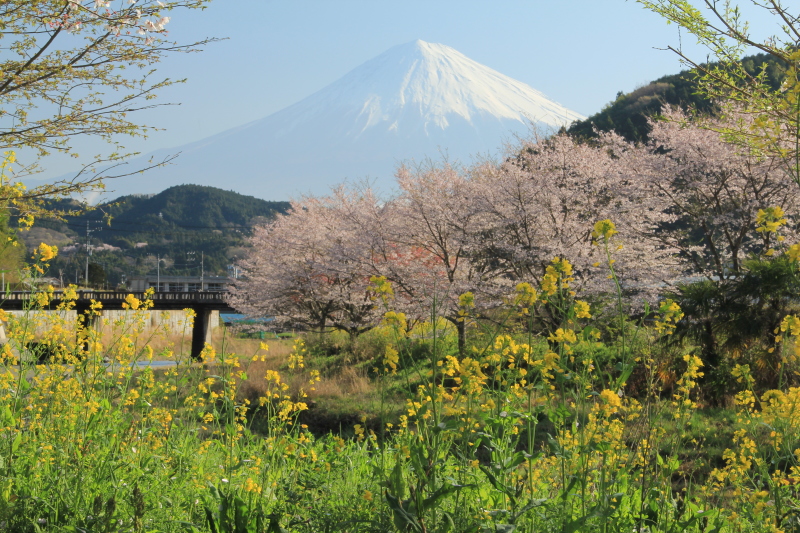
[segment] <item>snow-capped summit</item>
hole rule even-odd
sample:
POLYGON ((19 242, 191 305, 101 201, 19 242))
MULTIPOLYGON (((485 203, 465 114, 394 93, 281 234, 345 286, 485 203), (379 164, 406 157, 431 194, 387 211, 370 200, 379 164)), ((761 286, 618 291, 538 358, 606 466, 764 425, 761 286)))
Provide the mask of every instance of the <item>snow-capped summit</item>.
POLYGON ((446 130, 455 116, 473 124, 485 116, 525 123, 529 120, 549 126, 561 126, 584 117, 550 100, 538 91, 474 61, 448 46, 418 40, 397 46, 363 64, 326 88, 272 116, 292 117, 288 122, 293 127, 335 110, 347 114, 347 136, 355 138, 372 129, 379 131, 394 131, 403 136, 416 133, 420 126, 427 135, 432 135, 435 129, 446 130))
POLYGON ((308 97, 267 117, 185 146, 152 154, 146 157, 181 151, 181 155, 173 165, 146 173, 138 179, 108 183, 118 194, 132 192, 157 192, 174 184, 189 183, 217 186, 270 200, 281 200, 307 192, 322 194, 345 179, 374 178, 381 189, 391 189, 394 170, 399 162, 447 154, 448 158, 467 162, 474 154, 497 150, 505 139, 526 131, 530 122, 549 128, 556 128, 584 117, 552 101, 538 91, 474 61, 448 46, 418 40, 394 47, 356 68, 338 80, 308 97))

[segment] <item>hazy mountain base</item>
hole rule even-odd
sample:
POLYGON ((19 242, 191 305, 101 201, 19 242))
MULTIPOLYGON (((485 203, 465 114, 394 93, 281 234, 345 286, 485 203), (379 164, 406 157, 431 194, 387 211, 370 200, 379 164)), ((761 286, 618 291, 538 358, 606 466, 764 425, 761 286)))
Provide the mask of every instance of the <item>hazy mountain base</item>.
POLYGON ((304 193, 324 194, 343 180, 371 179, 385 193, 390 191, 397 163, 446 154, 451 160, 466 162, 477 153, 493 151, 505 140, 527 132, 529 121, 546 130, 558 128, 582 117, 529 86, 478 63, 445 45, 417 41, 397 46, 359 66, 326 87, 273 114, 186 145, 155 151, 130 161, 133 168, 144 168, 152 157, 156 162, 180 152, 180 156, 171 164, 113 184, 118 191, 128 193, 154 192, 178 183, 219 184, 221 180, 238 191, 271 200, 297 198, 304 193))

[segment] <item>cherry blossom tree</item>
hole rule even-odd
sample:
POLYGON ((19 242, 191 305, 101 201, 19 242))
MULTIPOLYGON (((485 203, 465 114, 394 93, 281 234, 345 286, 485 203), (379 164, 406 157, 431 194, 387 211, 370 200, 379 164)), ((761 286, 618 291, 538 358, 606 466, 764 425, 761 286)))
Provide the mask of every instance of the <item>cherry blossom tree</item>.
POLYGON ((413 169, 403 165, 398 169, 397 178, 401 191, 395 202, 397 224, 390 239, 406 251, 404 260, 408 261, 408 279, 401 283, 417 306, 417 315, 434 311, 454 324, 458 333, 459 350, 463 352, 466 340, 467 316, 498 305, 502 295, 509 291, 509 281, 501 276, 493 261, 481 254, 485 238, 480 223, 481 213, 475 201, 474 185, 465 171, 447 163, 428 162, 413 169))
MULTIPOLYGON (((394 289, 392 306, 412 320, 425 320, 432 312, 452 322, 458 331, 459 349, 464 350, 469 317, 486 316, 486 311, 499 307, 520 281, 540 285, 555 257, 572 263, 575 290, 598 293, 616 290, 607 273, 611 263, 629 296, 651 298, 685 276, 700 274, 722 277, 739 272, 746 254, 768 252, 776 243, 771 231, 756 232, 756 218, 767 212, 775 214, 774 226, 783 215, 776 208, 796 213, 799 197, 787 173, 774 160, 745 151, 677 110, 665 110, 665 121, 653 121, 650 143, 633 145, 610 133, 595 144, 580 144, 565 135, 529 140, 499 164, 486 162, 465 170, 446 163, 399 168, 397 176, 400 192, 391 200, 381 200, 366 186, 340 186, 328 196, 294 202, 291 213, 256 231, 251 254, 244 265, 248 275, 234 293, 234 305, 251 312, 273 315, 293 324, 342 329, 354 336, 379 323, 384 308, 376 303, 373 280, 390 280, 394 289), (617 226, 609 251, 592 243, 591 231, 597 220, 613 220, 617 226)), ((793 231, 783 228, 784 234, 795 238, 793 231)))
MULTIPOLYGON (((154 99, 160 90, 175 82, 158 76, 154 67, 167 53, 194 51, 211 38, 197 43, 179 44, 169 40, 167 30, 171 12, 183 8, 202 8, 209 0, 4 0, 0 5, 0 73, 0 150, 26 149, 25 157, 44 157, 53 152, 75 155, 71 144, 75 137, 88 135, 107 140, 112 146, 111 155, 93 161, 71 180, 42 186, 21 193, 7 177, 0 185, 0 200, 15 199, 13 208, 24 213, 36 209, 33 200, 44 196, 65 195, 100 186, 102 177, 114 177, 114 169, 98 174, 93 171, 101 164, 113 166, 125 157, 119 137, 144 135, 149 129, 133 121, 134 111, 155 107, 154 99)), ((36 171, 36 160, 29 160, 16 165, 16 180, 36 171)))
POLYGON ((238 281, 231 294, 231 305, 244 312, 259 316, 272 316, 284 324, 324 330, 328 326, 348 332, 353 337, 376 325, 380 319, 380 314, 370 291, 370 273, 362 269, 366 262, 359 256, 368 250, 368 241, 356 237, 352 226, 344 225, 337 196, 320 198, 307 198, 294 203, 288 215, 280 215, 270 224, 255 228, 251 242, 253 247, 242 265, 246 274, 243 279, 238 281))
POLYGON ((783 165, 788 174, 800 185, 800 86, 800 21, 795 3, 778 0, 753 0, 740 2, 749 7, 742 9, 736 1, 700 0, 636 0, 642 5, 681 27, 697 38, 697 42, 707 47, 713 60, 705 56, 700 60, 691 58, 680 48, 668 47, 697 73, 699 91, 733 116, 748 119, 706 124, 725 134, 728 138, 774 158, 783 165), (778 79, 770 79, 766 64, 757 66, 755 73, 748 70, 742 58, 755 48, 785 66, 781 71, 778 79), (758 31, 753 32, 754 25, 747 21, 743 13, 762 11, 758 31))
MULTIPOLYGON (((608 258, 603 257, 602 250, 592 244, 591 233, 594 221, 612 219, 620 232, 614 237, 613 261, 628 289, 652 292, 662 279, 674 277, 674 262, 670 258, 671 250, 641 240, 631 219, 639 214, 634 208, 641 207, 641 201, 634 205, 621 181, 618 163, 605 148, 577 142, 565 134, 548 138, 535 137, 514 148, 513 154, 500 164, 484 164, 473 170, 474 201, 481 216, 484 256, 509 279, 540 282, 547 267, 555 257, 567 258, 575 268, 576 288, 591 292, 609 291, 613 288, 606 276, 608 258)), ((656 212, 648 216, 663 216, 656 212)))
MULTIPOLYGON (((619 182, 624 184, 624 192, 631 210, 629 219, 643 240, 676 252, 686 274, 700 274, 721 279, 741 273, 743 260, 750 255, 769 253, 773 246, 779 245, 769 232, 756 232, 756 221, 759 211, 779 207, 791 220, 800 207, 800 191, 778 158, 761 155, 745 146, 729 143, 719 131, 725 129, 725 119, 707 118, 692 119, 680 110, 671 108, 664 111, 662 120, 651 120, 651 135, 648 144, 636 146, 625 143, 609 134, 604 139, 618 157, 619 182)), ((793 242, 799 237, 790 224, 782 228, 783 235, 793 242)))

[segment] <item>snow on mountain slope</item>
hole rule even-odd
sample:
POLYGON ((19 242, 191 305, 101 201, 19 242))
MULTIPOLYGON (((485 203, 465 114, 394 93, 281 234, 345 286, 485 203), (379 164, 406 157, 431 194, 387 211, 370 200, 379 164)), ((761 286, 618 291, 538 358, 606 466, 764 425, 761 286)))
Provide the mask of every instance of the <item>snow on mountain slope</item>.
POLYGON ((430 135, 432 128, 445 129, 449 126, 448 116, 457 115, 470 123, 479 114, 525 122, 526 118, 551 126, 557 126, 583 118, 579 115, 548 99, 541 93, 522 83, 501 74, 470 59, 450 47, 419 41, 397 46, 369 61, 317 93, 275 115, 286 120, 287 132, 306 121, 312 121, 337 108, 351 117, 356 112, 355 121, 348 123, 348 136, 356 138, 371 128, 402 132, 409 126, 416 127, 420 125, 430 135))
POLYGON ((468 162, 474 154, 496 151, 503 141, 527 130, 529 122, 554 129, 584 117, 556 103, 534 89, 478 63, 447 46, 418 41, 391 48, 316 93, 272 115, 185 146, 151 153, 139 160, 182 152, 173 165, 131 178, 109 181, 108 188, 118 194, 158 192, 170 186, 185 183, 211 185, 271 200, 282 200, 304 193, 324 194, 334 185, 346 179, 372 178, 384 192, 392 188, 394 170, 399 162, 447 154, 448 158, 468 162))

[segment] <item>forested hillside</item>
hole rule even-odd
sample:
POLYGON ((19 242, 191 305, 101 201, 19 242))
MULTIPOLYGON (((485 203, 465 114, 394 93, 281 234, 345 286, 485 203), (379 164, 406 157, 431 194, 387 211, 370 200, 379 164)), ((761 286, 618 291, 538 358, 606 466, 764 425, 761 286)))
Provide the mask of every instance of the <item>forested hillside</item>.
MULTIPOLYGON (((572 135, 585 138, 595 137, 595 129, 601 131, 615 131, 629 141, 639 142, 646 139, 649 132, 646 118, 659 112, 664 104, 679 106, 684 109, 694 108, 703 113, 713 112, 715 105, 702 95, 696 93, 698 89, 696 75, 688 69, 678 74, 664 76, 628 93, 619 92, 615 100, 606 105, 601 111, 584 120, 573 123, 567 131, 572 135)), ((773 88, 778 88, 784 77, 784 67, 768 54, 757 54, 743 59, 743 64, 750 76, 756 76, 763 71, 765 78, 773 88)))
MULTIPOLYGON (((271 202, 212 187, 193 185, 180 185, 151 196, 135 195, 124 196, 77 216, 67 216, 65 220, 38 220, 34 229, 20 232, 19 236, 29 249, 42 241, 59 245, 62 251, 52 266, 51 274, 72 283, 85 278, 87 240, 92 246, 90 277, 99 285, 101 278, 106 278, 106 285, 115 286, 126 276, 155 273, 160 259, 161 274, 200 275, 201 267, 206 275, 225 275, 228 267, 240 254, 253 225, 289 208, 288 202, 271 202)), ((81 208, 77 201, 60 201, 52 206, 62 209, 81 208)))

